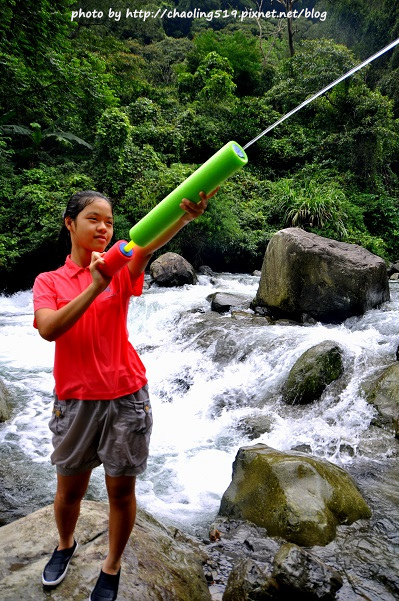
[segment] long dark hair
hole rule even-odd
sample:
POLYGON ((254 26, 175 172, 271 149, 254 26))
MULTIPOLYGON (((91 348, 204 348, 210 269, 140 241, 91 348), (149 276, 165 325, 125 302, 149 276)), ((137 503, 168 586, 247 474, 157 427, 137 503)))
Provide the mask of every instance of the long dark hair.
POLYGON ((96 199, 100 198, 105 200, 110 204, 111 210, 113 207, 113 203, 108 197, 96 191, 90 190, 84 190, 76 193, 72 195, 63 214, 63 224, 59 236, 59 242, 62 253, 66 256, 71 253, 71 242, 70 233, 65 224, 65 218, 70 217, 74 222, 82 210, 96 199))

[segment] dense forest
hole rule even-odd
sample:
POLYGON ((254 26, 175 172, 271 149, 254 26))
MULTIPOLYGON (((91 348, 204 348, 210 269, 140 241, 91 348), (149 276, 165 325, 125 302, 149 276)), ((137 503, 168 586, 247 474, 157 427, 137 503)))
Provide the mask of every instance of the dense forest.
MULTIPOLYGON (((30 287, 37 272, 57 267, 63 259, 57 243, 64 206, 73 191, 92 188, 107 194, 115 201, 115 238, 126 238, 129 228, 197 167, 231 139, 243 145, 302 101, 399 36, 399 4, 388 0, 204 0, 199 17, 194 0, 131 1, 3 0, 0 25, 0 287, 7 292, 30 287), (259 12, 304 11, 302 18, 268 18, 259 12)), ((167 247, 182 254, 196 266, 207 264, 216 270, 249 271, 259 267, 269 238, 279 229, 294 225, 337 240, 360 244, 389 261, 399 259, 398 165, 399 161, 399 47, 393 49, 298 112, 248 149, 249 164, 223 186, 203 217, 184 229, 167 247)))

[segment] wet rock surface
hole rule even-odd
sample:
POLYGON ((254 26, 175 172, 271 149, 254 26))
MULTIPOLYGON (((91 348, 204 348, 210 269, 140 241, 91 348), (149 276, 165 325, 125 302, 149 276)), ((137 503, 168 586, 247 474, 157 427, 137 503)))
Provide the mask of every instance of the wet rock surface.
POLYGON ((216 523, 220 536, 220 540, 209 544, 208 549, 209 558, 205 565, 205 573, 210 584, 210 590, 213 601, 251 601, 255 599, 260 601, 270 599, 279 600, 296 599, 311 600, 322 599, 326 601, 336 599, 336 593, 343 585, 343 579, 338 571, 307 550, 278 538, 269 538, 265 530, 247 522, 219 518, 216 523))
POLYGON ((206 299, 211 303, 211 310, 220 313, 226 312, 234 308, 248 309, 250 306, 252 300, 249 295, 241 294, 234 294, 226 292, 215 292, 206 299))
POLYGON ((388 428, 394 430, 396 438, 399 438, 399 363, 395 363, 383 370, 382 374, 377 378, 368 395, 368 401, 374 405, 378 412, 378 417, 374 420, 377 424, 388 428))

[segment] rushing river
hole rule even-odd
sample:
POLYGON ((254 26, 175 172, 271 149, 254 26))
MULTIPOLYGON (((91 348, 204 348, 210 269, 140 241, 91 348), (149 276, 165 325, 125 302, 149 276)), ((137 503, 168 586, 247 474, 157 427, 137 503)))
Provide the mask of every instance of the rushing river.
MULTIPOLYGON (((397 455, 398 444, 393 434, 371 425, 376 412, 365 400, 364 389, 384 367, 392 364, 399 341, 399 285, 392 284, 391 301, 359 318, 352 318, 338 326, 321 325, 303 326, 284 323, 269 325, 261 318, 253 319, 243 313, 221 316, 211 312, 207 296, 218 290, 244 293, 252 298, 257 290, 258 278, 246 275, 217 274, 213 277, 201 276, 198 285, 169 289, 150 287, 141 297, 132 300, 129 318, 130 337, 147 368, 154 415, 154 425, 148 469, 138 482, 138 502, 157 517, 192 533, 202 534, 216 516, 222 494, 230 482, 232 464, 239 446, 262 442, 280 450, 300 449, 339 464, 352 474, 373 511, 372 525, 351 538, 354 556, 346 567, 348 573, 367 557, 377 557, 375 580, 380 584, 360 598, 384 601, 398 598, 399 498, 397 455), (345 352, 345 372, 342 378, 330 386, 319 402, 307 407, 287 407, 281 402, 280 389, 293 363, 306 349, 325 340, 335 340, 345 352), (253 424, 267 423, 266 432, 258 436, 253 429, 253 424)), ((51 445, 47 424, 51 413, 53 380, 52 376, 53 344, 42 340, 32 325, 32 292, 24 291, 10 297, 0 296, 0 376, 12 393, 12 418, 0 426, 0 474, 3 484, 0 494, 0 517, 3 524, 52 502, 55 486, 54 468, 49 464, 51 445)), ((106 499, 102 468, 96 468, 87 497, 93 499, 106 499)))

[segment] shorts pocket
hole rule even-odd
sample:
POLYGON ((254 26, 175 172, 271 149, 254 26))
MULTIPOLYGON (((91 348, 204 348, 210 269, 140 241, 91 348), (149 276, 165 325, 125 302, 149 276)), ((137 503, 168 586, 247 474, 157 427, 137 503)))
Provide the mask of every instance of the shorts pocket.
POLYGON ((139 401, 135 399, 133 394, 129 401, 130 406, 131 410, 129 413, 129 423, 131 431, 144 434, 151 429, 153 421, 152 414, 152 410, 151 405, 149 400, 145 401, 139 401))
POLYGON ((67 405, 66 401, 56 400, 54 401, 52 413, 49 423, 49 427, 51 432, 56 435, 63 434, 67 427, 67 422, 66 413, 67 405))
POLYGON ((115 421, 109 424, 107 435, 102 437, 98 454, 101 460, 111 471, 108 473, 116 473, 127 469, 131 475, 142 473, 145 468, 148 456, 150 439, 152 430, 153 420, 151 404, 147 395, 142 395, 139 399, 137 394, 132 394, 118 399, 116 406, 118 414, 114 415, 115 421))

